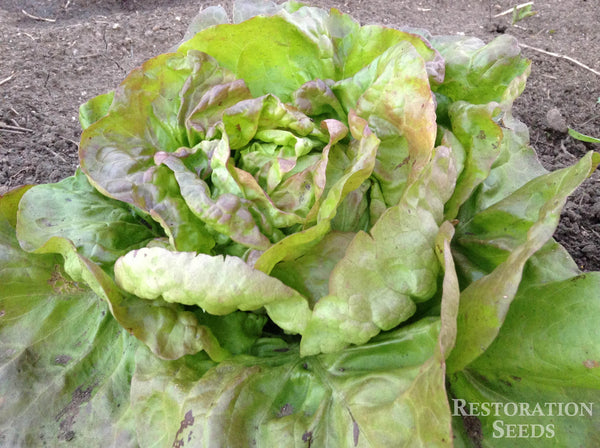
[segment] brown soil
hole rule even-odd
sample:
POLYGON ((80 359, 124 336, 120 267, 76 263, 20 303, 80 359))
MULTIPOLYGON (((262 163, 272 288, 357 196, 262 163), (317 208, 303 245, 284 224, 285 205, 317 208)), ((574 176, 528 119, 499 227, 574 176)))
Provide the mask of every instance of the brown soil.
MULTIPOLYGON (((174 0, 169 2, 156 0, 2 0, 0 7, 0 154, 0 193, 20 184, 52 182, 72 174, 77 165, 77 146, 80 134, 77 118, 79 105, 91 97, 114 88, 130 70, 152 56, 167 51, 181 39, 190 20, 202 6, 210 5, 210 1, 174 0)), ((600 72, 600 9, 595 0, 547 0, 533 6, 538 14, 511 26, 511 15, 493 17, 518 3, 510 0, 424 0, 420 1, 360 0, 314 0, 313 5, 334 7, 351 14, 363 23, 377 23, 392 26, 413 26, 425 28, 436 34, 458 34, 475 35, 488 42, 500 33, 510 33, 527 45, 571 57, 600 72)), ((525 48, 522 53, 533 60, 533 69, 526 91, 516 104, 516 115, 530 127, 532 144, 547 169, 555 169, 573 163, 587 151, 600 146, 574 140, 547 119, 549 110, 557 109, 569 126, 589 135, 600 135, 600 76, 567 60, 525 48)), ((600 270, 600 203, 598 189, 599 175, 595 174, 571 199, 566 208, 556 236, 567 248, 584 270, 600 270)), ((220 1, 230 8, 230 1, 220 1)))

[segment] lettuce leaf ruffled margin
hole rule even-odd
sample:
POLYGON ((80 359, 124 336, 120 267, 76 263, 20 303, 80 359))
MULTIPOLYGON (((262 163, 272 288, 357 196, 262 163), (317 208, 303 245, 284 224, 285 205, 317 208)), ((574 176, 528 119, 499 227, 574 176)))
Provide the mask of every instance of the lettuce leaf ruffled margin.
MULTIPOLYGON (((134 70, 117 89, 81 106, 81 171, 57 184, 21 187, 0 197, 0 444, 8 446, 167 446, 277 446, 370 447, 393 446, 513 446, 513 439, 498 437, 498 416, 480 414, 481 440, 468 438, 455 404, 510 403, 581 402, 600 406, 599 273, 582 273, 552 236, 567 196, 598 167, 600 156, 591 152, 574 165, 548 174, 529 145, 527 128, 511 115, 512 104, 524 88, 530 68, 512 37, 502 36, 488 44, 469 37, 430 36, 426 31, 403 31, 377 26, 361 26, 347 15, 290 2, 282 4, 237 2, 231 23, 222 7, 207 8, 194 20, 182 45, 134 70)), ((551 425, 554 436, 532 439, 531 446, 599 445, 600 433, 591 414, 578 419, 533 414, 526 422, 539 428, 551 425)), ((502 425, 523 423, 514 416, 502 416, 502 425)))

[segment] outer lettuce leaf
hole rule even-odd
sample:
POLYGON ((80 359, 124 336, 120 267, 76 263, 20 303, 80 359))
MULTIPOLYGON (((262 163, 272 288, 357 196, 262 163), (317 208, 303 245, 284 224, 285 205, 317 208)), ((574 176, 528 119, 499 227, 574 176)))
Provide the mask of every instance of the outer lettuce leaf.
POLYGON ((311 358, 298 358, 297 348, 277 346, 276 352, 260 351, 261 357, 237 357, 221 363, 205 373, 202 365, 192 365, 183 360, 167 364, 147 355, 138 360, 138 367, 132 381, 132 403, 137 413, 138 431, 147 445, 159 441, 160 445, 180 444, 196 446, 286 446, 359 447, 401 446, 409 443, 415 446, 450 446, 450 418, 448 405, 443 388, 443 377, 431 369, 422 370, 422 364, 432 357, 436 348, 439 320, 425 320, 380 338, 372 344, 354 348, 339 353, 311 358), (447 422, 445 430, 431 431, 427 424, 430 418, 447 422), (416 404, 423 399, 429 400, 431 414, 422 414, 422 407, 416 404), (439 390, 439 395, 426 395, 439 390))
POLYGON ((92 124, 107 114, 114 98, 114 91, 113 91, 99 95, 93 98, 80 106, 79 113, 79 121, 82 128, 84 130, 92 124))
POLYGON ((107 198, 96 191, 89 183, 85 175, 78 171, 75 175, 57 183, 36 186, 29 191, 20 202, 19 207, 17 235, 22 248, 27 251, 35 250, 53 236, 62 236, 73 241, 79 252, 97 264, 110 267, 118 257, 135 248, 142 247, 150 240, 161 235, 158 229, 152 229, 151 225, 136 214, 134 210, 125 203, 107 198))
POLYGON ((507 416, 501 405, 499 415, 479 416, 483 437, 481 445, 485 447, 513 447, 520 428, 507 425, 525 424, 529 438, 519 438, 519 447, 596 446, 600 441, 600 434, 595 413, 600 405, 600 349, 597 342, 600 337, 597 324, 600 317, 600 303, 597 292, 600 285, 600 276, 595 272, 541 285, 530 285, 527 276, 514 300, 498 336, 486 352, 464 370, 449 377, 452 396, 463 400, 460 404, 477 403, 491 402, 527 404, 531 416, 511 416, 512 410, 509 404, 507 416), (576 416, 567 416, 574 409, 567 403, 577 403, 579 411, 576 416), (554 403, 554 409, 550 409, 545 403, 554 403), (536 404, 541 407, 542 412, 535 412, 536 404), (581 407, 582 402, 587 408, 581 407))
POLYGON ((179 51, 185 53, 191 49, 202 51, 217 59, 222 66, 233 72, 240 78, 244 79, 254 96, 260 96, 271 92, 283 101, 290 100, 292 92, 303 84, 316 78, 333 79, 335 73, 332 55, 327 55, 320 46, 307 35, 280 16, 263 17, 258 16, 236 25, 225 24, 205 29, 180 46, 179 51), (223 45, 223 35, 236 44, 237 45, 223 45), (253 36, 252 40, 246 37, 253 36))
POLYGON ((533 179, 547 173, 538 159, 534 150, 529 144, 529 133, 525 124, 512 117, 511 112, 503 112, 501 119, 502 127, 502 139, 499 154, 493 163, 488 176, 473 193, 468 202, 469 213, 474 213, 485 209, 512 193, 533 179))
POLYGON ((134 353, 139 342, 118 325, 107 310, 107 306, 83 284, 72 281, 62 267, 62 258, 57 255, 38 255, 25 253, 20 248, 15 236, 16 204, 24 189, 14 191, 0 199, 0 343, 0 445, 5 446, 92 446, 102 439, 107 446, 125 446, 134 444, 135 436, 129 425, 129 387, 133 370, 134 353))
POLYGON ((467 366, 483 353, 496 337, 502 325, 520 282, 525 264, 531 256, 550 239, 558 223, 560 212, 569 194, 593 171, 600 161, 600 156, 591 152, 577 164, 537 178, 530 182, 507 198, 477 215, 457 231, 457 240, 468 246, 475 246, 471 251, 477 253, 477 245, 482 242, 487 249, 483 258, 481 251, 475 265, 484 267, 490 263, 498 265, 489 274, 472 282, 461 293, 461 303, 459 312, 457 344, 448 361, 449 371, 455 372, 467 366), (475 244, 468 244, 469 234, 475 234, 482 238, 475 244))
POLYGON ((510 253, 514 251, 529 238, 529 233, 534 225, 545 218, 556 220, 567 197, 593 172, 600 161, 600 156, 590 152, 575 165, 536 177, 507 197, 475 215, 458 226, 454 249, 455 256, 461 258, 457 268, 467 284, 492 271, 507 259, 510 253))
POLYGON ((443 79, 443 63, 439 53, 426 42, 416 35, 398 30, 376 26, 361 26, 352 18, 333 9, 330 14, 319 8, 293 6, 293 1, 278 7, 268 2, 264 5, 251 6, 246 13, 244 2, 236 2, 234 9, 234 25, 222 23, 223 15, 211 10, 195 29, 203 28, 192 38, 181 45, 179 51, 184 52, 194 49, 208 53, 224 66, 246 81, 253 95, 258 96, 268 93, 274 94, 284 101, 290 100, 292 93, 305 83, 317 79, 339 80, 352 76, 388 49, 401 42, 405 42, 415 47, 421 57, 427 61, 428 72, 432 78, 439 82, 443 79), (222 45, 223 36, 241 44, 233 46, 222 45), (276 14, 269 17, 260 16, 252 17, 253 13, 276 14), (274 35, 278 38, 273 46, 274 35), (254 36, 250 40, 245 36, 254 36))
POLYGON ((173 306, 161 301, 150 304, 122 292, 109 275, 98 266, 77 252, 76 248, 70 240, 60 237, 53 237, 35 251, 35 253, 59 253, 65 258, 65 272, 75 281, 88 285, 98 297, 102 298, 108 305, 111 313, 120 325, 149 346, 156 355, 166 359, 175 359, 184 355, 204 350, 213 358, 219 360, 228 357, 229 353, 221 347, 209 327, 200 324, 195 315, 179 306, 173 306))
MULTIPOLYGON (((464 167, 457 182, 457 186, 453 196, 446 205, 446 215, 449 220, 456 217, 461 207, 484 180, 488 178, 493 164, 500 154, 500 144, 502 140, 502 129, 493 120, 495 114, 499 111, 498 104, 494 103, 479 105, 474 105, 461 101, 450 104, 449 115, 452 125, 453 136, 449 136, 446 130, 442 140, 443 144, 451 144, 453 137, 457 139, 465 153, 464 167)), ((461 212, 464 216, 468 209, 462 208, 461 212)))
POLYGON ((427 73, 432 81, 438 83, 444 79, 444 62, 440 54, 425 40, 414 34, 396 29, 372 25, 368 25, 360 27, 356 25, 352 26, 352 31, 342 37, 333 32, 342 24, 348 28, 349 16, 343 15, 339 16, 334 10, 330 16, 335 19, 330 27, 339 59, 344 62, 339 79, 351 77, 386 51, 402 42, 406 43, 415 48, 419 55, 426 63, 427 73))

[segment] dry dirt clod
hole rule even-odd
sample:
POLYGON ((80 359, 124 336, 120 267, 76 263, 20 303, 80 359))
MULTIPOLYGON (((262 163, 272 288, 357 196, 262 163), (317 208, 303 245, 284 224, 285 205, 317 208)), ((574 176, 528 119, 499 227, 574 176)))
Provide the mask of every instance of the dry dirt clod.
POLYGON ((567 123, 561 112, 558 108, 552 108, 547 112, 546 116, 546 120, 549 128, 558 132, 565 133, 568 131, 567 123))

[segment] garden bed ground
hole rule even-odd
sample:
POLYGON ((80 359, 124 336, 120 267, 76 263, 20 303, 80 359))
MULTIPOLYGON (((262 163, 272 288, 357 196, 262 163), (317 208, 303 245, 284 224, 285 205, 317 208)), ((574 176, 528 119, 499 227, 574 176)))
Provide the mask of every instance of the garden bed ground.
MULTIPOLYGON (((78 164, 77 149, 80 132, 77 116, 79 105, 91 97, 114 88, 131 69, 153 56, 167 51, 181 39, 190 20, 209 1, 177 0, 166 2, 150 0, 3 0, 0 6, 0 147, 0 194, 15 186, 27 183, 53 182, 72 174, 78 164)), ((516 36, 522 44, 572 58, 600 72, 600 11, 595 0, 547 0, 533 6, 538 14, 511 26, 511 14, 494 17, 517 3, 504 0, 425 0, 421 1, 357 0, 338 1, 316 0, 312 4, 324 7, 335 7, 352 15, 363 23, 376 23, 392 26, 413 26, 425 28, 437 34, 459 34, 474 35, 488 42, 500 33, 509 33, 516 36)), ((523 53, 534 62, 526 91, 515 105, 516 115, 530 127, 532 144, 546 168, 553 170, 573 163, 589 150, 600 147, 572 139, 561 128, 565 124, 587 134, 600 136, 600 76, 566 59, 524 48, 523 53), (565 120, 563 124, 546 118, 551 109, 557 109, 565 120)), ((568 248, 583 270, 600 270, 600 176, 597 172, 571 198, 565 210, 556 237, 568 248)))

